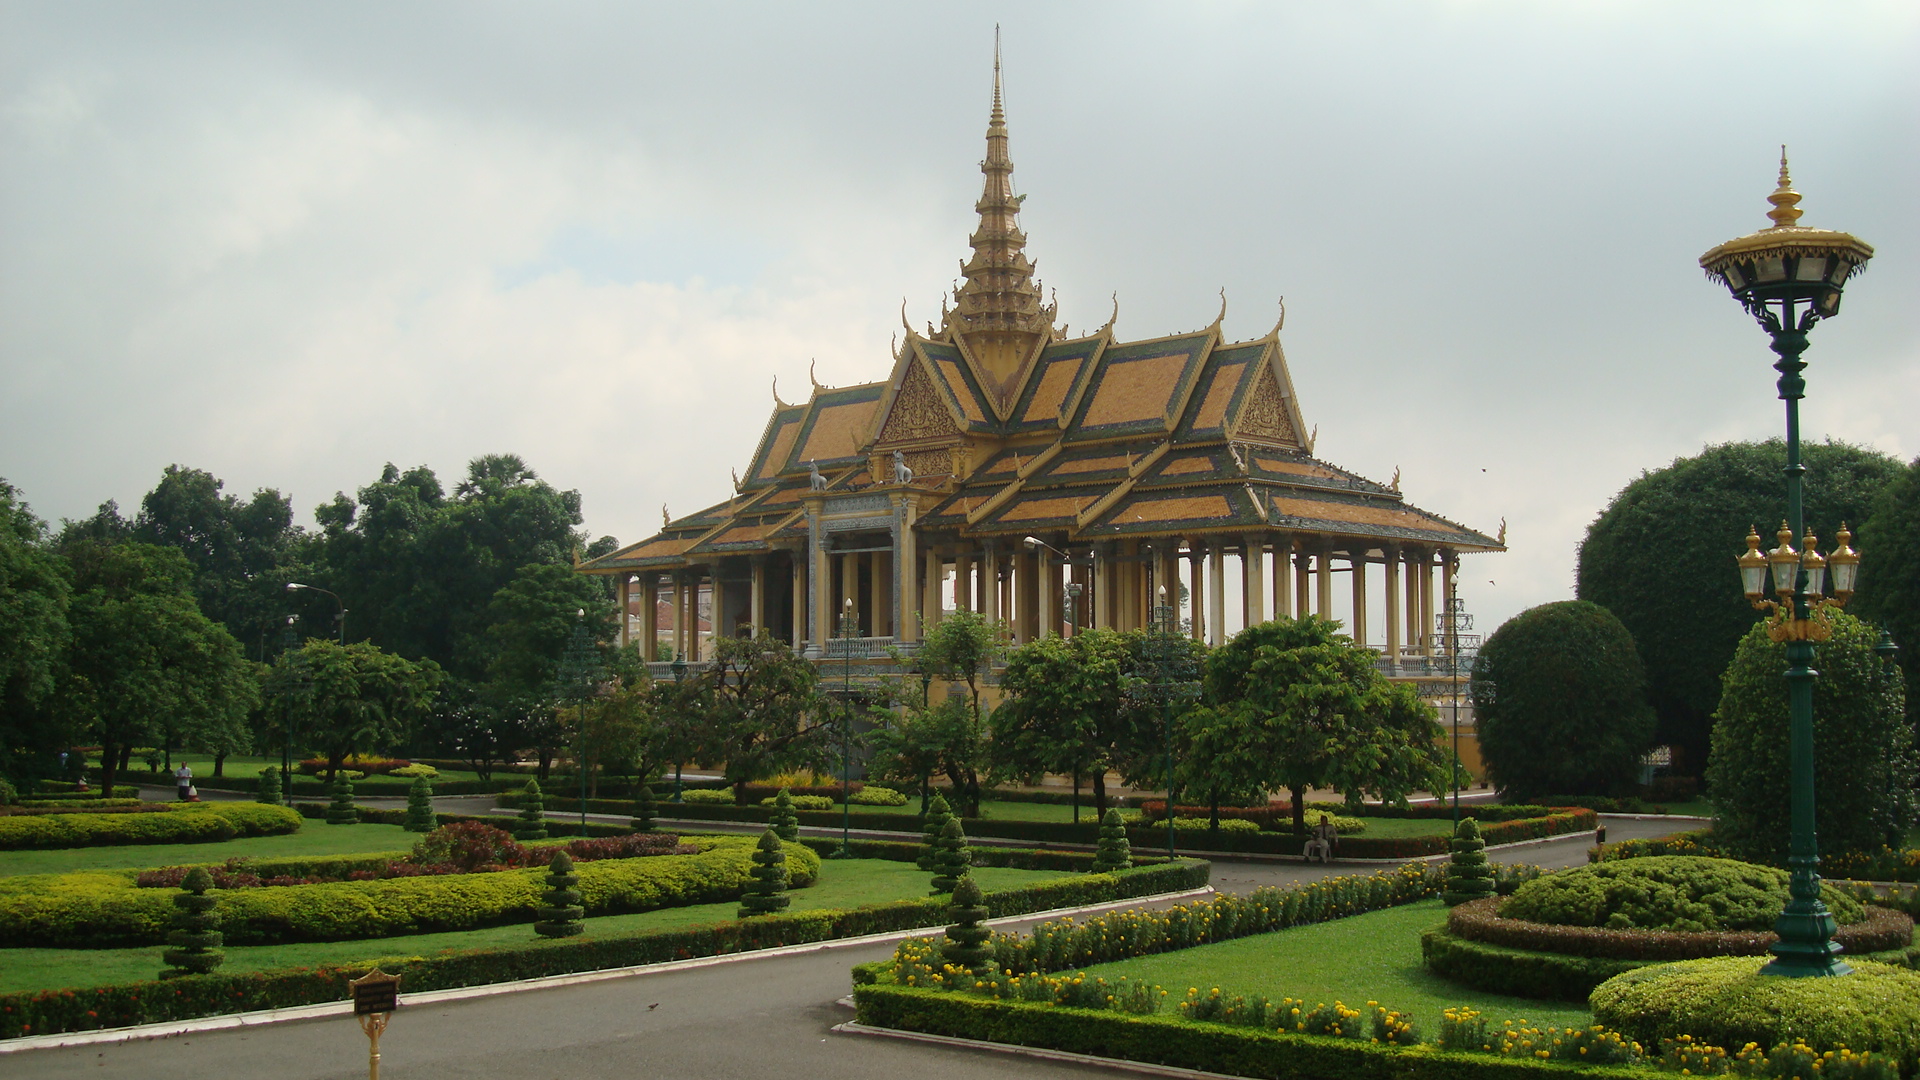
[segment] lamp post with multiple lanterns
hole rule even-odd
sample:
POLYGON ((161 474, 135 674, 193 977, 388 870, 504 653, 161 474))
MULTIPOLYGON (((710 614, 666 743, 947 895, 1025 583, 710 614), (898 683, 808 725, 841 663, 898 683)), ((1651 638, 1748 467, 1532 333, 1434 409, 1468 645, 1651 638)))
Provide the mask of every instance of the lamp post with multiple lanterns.
POLYGON ((1710 278, 1724 285, 1770 335, 1779 397, 1786 402, 1786 514, 1771 551, 1762 552, 1758 529, 1749 529, 1746 551, 1738 560, 1744 590, 1756 608, 1769 611, 1769 637, 1785 643, 1790 717, 1790 899, 1776 924, 1777 942, 1762 973, 1791 976, 1824 976, 1850 973, 1831 937, 1836 923, 1821 900, 1815 825, 1813 701, 1815 643, 1830 637, 1829 609, 1845 604, 1853 592, 1860 557, 1848 545, 1851 535, 1842 523, 1836 548, 1823 558, 1805 521, 1799 404, 1805 390, 1803 354, 1813 325, 1838 313, 1844 283, 1866 266, 1874 249, 1850 234, 1798 225, 1800 194, 1793 191, 1783 146, 1777 190, 1770 195, 1772 226, 1717 246, 1701 257, 1700 264, 1710 278), (1776 600, 1766 598, 1769 572, 1776 600))
POLYGON ((344 645, 345 641, 344 631, 347 609, 342 599, 336 594, 329 590, 297 582, 287 582, 286 587, 287 592, 308 591, 317 592, 328 596, 333 599, 338 607, 336 618, 338 630, 338 639, 340 644, 344 645))

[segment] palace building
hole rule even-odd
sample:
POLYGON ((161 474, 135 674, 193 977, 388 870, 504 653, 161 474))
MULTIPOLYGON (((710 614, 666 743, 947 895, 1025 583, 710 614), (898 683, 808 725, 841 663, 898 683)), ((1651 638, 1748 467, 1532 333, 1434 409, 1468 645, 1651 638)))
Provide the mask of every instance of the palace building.
POLYGON ((1068 337, 1036 280, 1019 220, 997 62, 972 255, 937 328, 905 329, 883 379, 854 387, 815 387, 805 404, 776 403, 734 493, 702 511, 666 521, 658 534, 581 565, 581 571, 615 577, 626 613, 621 642, 655 643, 647 657, 705 661, 711 638, 766 630, 813 657, 909 655, 946 610, 968 609, 1005 622, 1015 643, 1086 627, 1144 628, 1168 596, 1195 637, 1218 644, 1234 624, 1333 611, 1337 574, 1343 574, 1349 633, 1380 648, 1388 674, 1408 679, 1434 673, 1441 645, 1432 633, 1445 575, 1463 553, 1503 551, 1504 534, 1494 539, 1409 504, 1399 490, 1319 460, 1281 348, 1280 325, 1256 340, 1226 341, 1219 318, 1202 331, 1139 341, 1116 340, 1112 321, 1090 334, 1068 337))

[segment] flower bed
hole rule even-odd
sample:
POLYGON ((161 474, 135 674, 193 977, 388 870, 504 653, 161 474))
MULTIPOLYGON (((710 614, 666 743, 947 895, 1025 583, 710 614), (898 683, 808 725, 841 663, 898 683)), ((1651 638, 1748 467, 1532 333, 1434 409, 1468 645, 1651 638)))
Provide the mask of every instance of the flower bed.
MULTIPOLYGON (((1883 848, 1877 852, 1822 852, 1821 872, 1827 878, 1888 882, 1920 882, 1920 848, 1893 849, 1883 848)), ((1674 834, 1666 837, 1628 840, 1598 845, 1588 851, 1588 861, 1595 863, 1665 855, 1726 856, 1713 842, 1711 829, 1699 829, 1674 834)))
MULTIPOLYGON (((1771 931, 1738 930, 1720 931, 1670 931, 1558 925, 1502 917, 1498 910, 1506 899, 1494 897, 1461 904, 1449 910, 1447 928, 1454 936, 1511 947, 1580 956, 1638 960, 1642 963, 1713 956, 1764 955, 1779 938, 1771 931)), ((1879 907, 1864 907, 1861 919, 1838 927, 1833 937, 1852 955, 1907 947, 1913 941, 1914 919, 1902 913, 1879 907)))

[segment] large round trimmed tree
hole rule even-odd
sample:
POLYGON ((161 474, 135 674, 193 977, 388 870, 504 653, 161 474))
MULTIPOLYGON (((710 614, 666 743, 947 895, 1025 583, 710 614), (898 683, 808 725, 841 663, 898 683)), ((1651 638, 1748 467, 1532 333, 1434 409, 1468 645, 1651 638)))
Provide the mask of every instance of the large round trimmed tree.
POLYGON ((1882 489, 1867 520, 1861 524, 1854 544, 1864 555, 1860 570, 1859 595, 1849 610, 1886 628, 1900 649, 1899 661, 1906 675, 1907 714, 1910 724, 1920 725, 1920 458, 1916 458, 1897 479, 1882 489))
MULTIPOLYGON (((1624 488, 1590 526, 1577 556, 1576 597, 1604 605, 1622 621, 1638 645, 1647 670, 1650 700, 1658 720, 1656 741, 1676 747, 1676 767, 1692 776, 1704 770, 1713 714, 1720 697, 1720 677, 1754 618, 1733 564, 1750 525, 1768 538, 1786 515, 1783 441, 1776 439, 1761 443, 1728 443, 1647 473, 1624 488)), ((1827 550, 1841 521, 1859 526, 1878 496, 1903 470, 1897 459, 1867 448, 1831 442, 1806 445, 1806 519, 1827 550)))
MULTIPOLYGON (((1897 671, 1873 651, 1879 635, 1875 627, 1844 613, 1834 613, 1832 639, 1818 644, 1813 666, 1820 675, 1814 685, 1815 784, 1817 834, 1822 853, 1877 852, 1883 845, 1897 848, 1914 820, 1920 771, 1911 727, 1905 722, 1903 685, 1897 671)), ((1791 825, 1789 731, 1785 644, 1769 640, 1764 624, 1756 624, 1742 641, 1725 677, 1707 774, 1708 794, 1715 806, 1715 845, 1739 857, 1782 864, 1788 852, 1791 825)))
POLYGON ((1524 800, 1546 795, 1616 795, 1632 791, 1640 759, 1652 747, 1655 725, 1646 697, 1646 674, 1633 639, 1619 619, 1598 604, 1576 600, 1541 605, 1518 614, 1492 633, 1478 654, 1473 671, 1473 697, 1480 749, 1492 783, 1508 797, 1524 800))

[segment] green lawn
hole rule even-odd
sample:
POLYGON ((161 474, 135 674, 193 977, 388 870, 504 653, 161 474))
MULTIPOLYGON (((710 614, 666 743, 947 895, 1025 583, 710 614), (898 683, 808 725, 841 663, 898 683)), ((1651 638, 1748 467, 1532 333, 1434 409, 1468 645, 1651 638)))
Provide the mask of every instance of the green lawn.
MULTIPOLYGON (((346 963, 383 957, 429 955, 443 950, 519 944, 537 940, 528 923, 471 931, 436 933, 356 941, 228 948, 223 971, 255 971, 333 963, 346 963)), ((93 986, 155 978, 162 967, 160 945, 137 948, 96 950, 42 949, 0 949, 0 993, 93 986)), ((824 860, 819 880, 813 887, 793 892, 791 911, 852 907, 927 896, 931 876, 908 862, 873 860, 824 860)), ((734 919, 737 903, 726 902, 586 919, 586 936, 688 926, 734 919)), ((1065 871, 1032 871, 1003 868, 975 868, 971 874, 987 892, 1073 875, 1065 871)))
MULTIPOLYGON (((279 766, 280 756, 235 756, 225 759, 221 780, 250 782, 256 779, 261 769, 268 765, 279 766)), ((176 751, 172 757, 172 768, 177 770, 182 763, 188 766, 198 781, 213 781, 214 761, 212 755, 193 751, 176 751)), ((143 761, 136 759, 129 763, 129 768, 123 775, 125 783, 171 786, 174 778, 168 771, 150 773, 143 761)), ((439 776, 446 780, 479 780, 474 772, 441 770, 439 776)), ((97 781, 99 773, 99 761, 89 760, 89 775, 97 781)), ((310 780, 316 777, 297 777, 310 780)))
POLYGON ((1357 1008, 1371 1000, 1413 1016, 1426 1038, 1437 1032, 1443 1008, 1471 1004, 1495 1022, 1524 1020, 1537 1025, 1583 1026, 1592 1022, 1589 1011, 1579 1006, 1485 993, 1455 984, 1425 970, 1418 941, 1421 933, 1444 922, 1446 908, 1436 899, 1372 913, 1215 944, 1086 968, 1087 973, 1113 979, 1121 976, 1152 981, 1168 991, 1168 1002, 1179 1001, 1190 987, 1206 991, 1218 986, 1224 994, 1263 995, 1274 1000, 1289 996, 1313 1003, 1340 1001, 1357 1008))
POLYGON ((215 863, 237 856, 273 857, 367 853, 410 850, 419 837, 397 825, 371 824, 333 825, 307 820, 299 832, 288 835, 238 838, 227 841, 195 844, 135 845, 0 852, 0 876, 110 869, 143 869, 197 863, 215 863))

